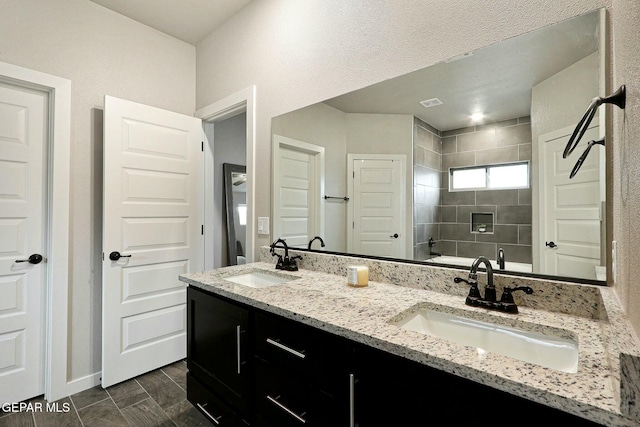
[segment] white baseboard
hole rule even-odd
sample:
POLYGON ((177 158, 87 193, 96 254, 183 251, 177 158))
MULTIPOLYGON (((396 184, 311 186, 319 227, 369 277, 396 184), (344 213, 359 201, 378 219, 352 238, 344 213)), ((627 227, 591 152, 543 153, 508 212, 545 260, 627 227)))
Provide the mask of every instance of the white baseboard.
POLYGON ((67 382, 65 390, 67 396, 69 396, 91 388, 97 386, 101 384, 101 371, 96 373, 92 374, 67 382))

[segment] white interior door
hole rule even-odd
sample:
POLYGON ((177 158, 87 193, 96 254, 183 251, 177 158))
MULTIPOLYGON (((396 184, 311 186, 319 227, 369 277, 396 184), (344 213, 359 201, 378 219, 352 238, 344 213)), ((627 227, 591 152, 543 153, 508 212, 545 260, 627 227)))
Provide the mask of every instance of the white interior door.
POLYGON ((286 240, 288 246, 307 248, 310 240, 316 236, 324 237, 324 200, 322 196, 324 185, 324 147, 318 146, 278 135, 274 135, 273 166, 274 186, 273 190, 274 198, 274 238, 281 238, 286 240))
POLYGON ((352 180, 349 191, 352 200, 349 218, 351 229, 348 234, 349 252, 384 257, 404 258, 406 237, 405 233, 404 216, 406 206, 405 187, 405 161, 403 156, 381 155, 363 156, 349 155, 349 167, 352 180))
POLYGON ((569 177, 574 165, 586 147, 588 142, 599 138, 599 128, 597 124, 588 129, 575 151, 566 159, 562 158, 563 151, 574 128, 571 127, 540 136, 540 159, 541 163, 540 184, 544 197, 540 204, 541 232, 539 245, 540 249, 541 273, 546 274, 577 277, 596 280, 595 266, 601 265, 601 214, 603 197, 601 186, 602 159, 604 155, 604 146, 597 145, 592 148, 585 162, 572 180, 569 177))
POLYGON ((44 390, 44 303, 45 299, 47 243, 46 238, 46 158, 47 94, 0 83, 0 403, 21 401, 42 394, 44 390), (20 262, 29 259, 33 254, 43 257, 41 263, 36 256, 31 258, 32 262, 20 262))
POLYGON ((199 119, 107 96, 105 100, 104 142, 103 283, 103 325, 102 386, 106 387, 186 357, 186 288, 178 279, 179 274, 201 270, 203 263, 201 156, 202 127, 199 119), (121 257, 111 256, 114 251, 120 253, 121 257))

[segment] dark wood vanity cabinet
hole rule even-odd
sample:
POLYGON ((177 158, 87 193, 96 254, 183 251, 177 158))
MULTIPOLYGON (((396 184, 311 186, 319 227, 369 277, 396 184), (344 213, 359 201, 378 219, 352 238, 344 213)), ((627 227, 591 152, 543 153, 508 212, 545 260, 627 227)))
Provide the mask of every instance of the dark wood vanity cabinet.
POLYGON ((421 425, 431 421, 452 418, 447 423, 453 425, 488 423, 495 426, 512 426, 523 420, 530 422, 558 422, 573 426, 593 426, 597 424, 498 390, 336 335, 205 292, 197 288, 188 287, 188 399, 212 420, 213 425, 238 426, 287 427, 291 426, 362 427, 421 425))
POLYGON ((196 288, 189 287, 187 293, 187 364, 189 372, 187 377, 188 399, 218 425, 247 425, 252 408, 253 388, 253 369, 251 365, 253 354, 250 330, 250 312, 248 308, 213 295, 196 288))
POLYGON ((598 424, 553 408, 478 383, 368 346, 354 344, 354 372, 356 377, 354 406, 356 426, 361 427, 425 425, 425 420, 438 419, 442 425, 485 425, 509 427, 520 424, 531 425, 553 422, 559 425, 580 427, 594 427, 598 424))
POLYGON ((258 425, 278 427, 295 426, 333 426, 348 425, 349 409, 349 347, 347 341, 339 337, 302 324, 295 321, 261 312, 255 312, 256 408, 258 425))

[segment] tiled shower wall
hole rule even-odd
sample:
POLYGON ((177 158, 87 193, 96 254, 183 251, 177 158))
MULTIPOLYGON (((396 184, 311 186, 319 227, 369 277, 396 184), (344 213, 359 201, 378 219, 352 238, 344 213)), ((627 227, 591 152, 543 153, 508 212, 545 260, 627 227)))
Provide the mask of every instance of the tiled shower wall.
POLYGON ((481 255, 491 259, 496 259, 498 247, 503 247, 507 261, 528 263, 532 262, 531 247, 532 201, 531 189, 448 192, 448 168, 455 167, 492 164, 526 160, 531 161, 532 151, 530 119, 526 117, 485 125, 476 126, 444 132, 442 136, 442 176, 440 240, 438 246, 442 254, 473 258, 481 255), (494 214, 493 234, 487 233, 472 233, 470 219, 472 212, 490 212, 494 214))
POLYGON ((531 189, 517 190, 497 190, 448 192, 449 168, 530 160, 532 151, 530 120, 526 117, 494 123, 441 132, 418 119, 414 120, 414 243, 414 259, 426 259, 431 257, 430 252, 459 257, 474 258, 480 255, 495 260, 499 246, 504 249, 507 261, 531 263, 531 221, 532 215, 531 189), (475 233, 471 231, 471 216, 473 212, 494 214, 493 232, 475 233), (428 242, 430 236, 438 243, 429 249, 428 242), (437 170, 440 176, 435 177, 437 170))
MULTIPOLYGON (((439 131, 417 118, 414 118, 414 127, 413 134, 414 144, 414 238, 414 260, 423 260, 431 258, 428 243, 430 236, 436 241, 440 237, 440 204, 442 157, 442 145, 439 131)), ((434 246, 433 251, 437 252, 434 246)))

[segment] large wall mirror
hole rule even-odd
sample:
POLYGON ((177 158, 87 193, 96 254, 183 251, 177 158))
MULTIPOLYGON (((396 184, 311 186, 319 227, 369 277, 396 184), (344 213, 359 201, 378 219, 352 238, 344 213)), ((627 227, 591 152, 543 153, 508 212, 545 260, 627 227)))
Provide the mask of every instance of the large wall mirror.
POLYGON ((588 142, 605 135, 604 108, 571 156, 562 159, 565 144, 593 97, 604 95, 604 10, 597 10, 421 69, 272 119, 273 146, 272 195, 274 238, 283 237, 291 247, 306 248, 313 236, 321 236, 326 246, 318 250, 468 267, 479 254, 497 262, 494 267, 523 275, 562 277, 604 283, 606 272, 605 146, 595 145, 580 170, 571 180, 569 175, 588 142), (504 254, 504 263, 498 263, 499 254, 504 254))

